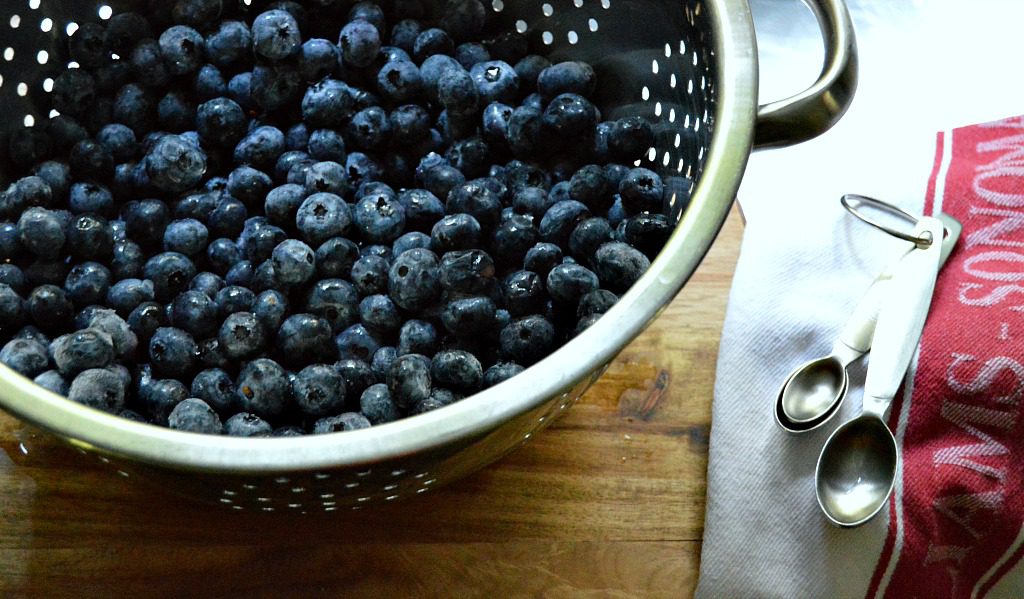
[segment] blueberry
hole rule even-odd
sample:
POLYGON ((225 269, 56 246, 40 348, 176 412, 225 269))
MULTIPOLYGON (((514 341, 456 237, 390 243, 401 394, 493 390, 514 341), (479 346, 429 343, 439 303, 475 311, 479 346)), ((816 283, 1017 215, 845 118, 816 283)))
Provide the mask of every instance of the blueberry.
POLYGON ((505 279, 502 286, 502 293, 505 300, 505 304, 510 314, 514 317, 518 317, 543 312, 546 296, 546 291, 543 279, 535 272, 524 270, 511 273, 505 279))
POLYGON ((489 60, 472 65, 470 73, 477 87, 483 104, 488 104, 492 102, 499 102, 512 105, 518 97, 519 79, 514 68, 507 63, 500 60, 489 60))
POLYGON ((405 224, 405 212, 403 206, 392 193, 373 193, 365 196, 357 202, 353 211, 353 220, 362 237, 371 242, 377 243, 394 241, 404 230, 405 224))
POLYGON ((596 271, 602 282, 609 290, 621 292, 626 290, 634 284, 650 266, 650 261, 643 253, 629 245, 621 242, 611 242, 601 245, 594 255, 594 262, 596 271))
POLYGON ((194 89, 196 96, 199 101, 208 101, 220 97, 224 97, 228 92, 227 83, 222 73, 219 68, 211 64, 206 64, 200 67, 196 74, 194 84, 194 89))
POLYGON ((411 231, 427 232, 444 216, 444 206, 438 198, 425 189, 407 189, 398 194, 398 200, 404 209, 406 217, 406 228, 411 231))
POLYGON ((204 143, 226 148, 233 148, 247 133, 247 118, 241 106, 232 99, 224 97, 218 97, 201 104, 198 108, 195 115, 197 131, 204 143))
POLYGON ((337 333, 349 327, 355 322, 360 311, 359 294, 351 283, 341 279, 322 279, 312 286, 306 296, 305 307, 308 312, 325 320, 329 323, 333 332, 337 333))
POLYGON ((219 238, 211 242, 207 248, 207 257, 215 272, 226 275, 231 268, 242 260, 242 253, 235 243, 229 239, 219 238))
POLYGON ((379 341, 361 324, 355 324, 344 330, 335 339, 337 349, 341 359, 351 359, 369 361, 380 346, 379 341))
POLYGON ((72 303, 62 289, 54 285, 47 284, 36 287, 27 298, 26 306, 33 323, 42 331, 51 333, 63 330, 70 324, 73 316, 74 308, 72 303))
POLYGON ((248 213, 244 204, 238 200, 228 196, 224 196, 218 202, 214 209, 210 212, 207 222, 210 237, 235 237, 242 232, 248 213))
POLYGON ((592 136, 597 122, 596 109, 587 99, 577 94, 566 93, 556 96, 546 107, 543 114, 543 125, 556 139, 572 140, 575 144, 592 136))
POLYGON ((143 86, 156 89, 165 87, 170 83, 172 75, 168 66, 169 61, 165 62, 160 45, 156 39, 144 39, 136 44, 129 57, 129 63, 136 81, 143 86))
POLYGON ((272 260, 277 280, 286 285, 298 285, 308 282, 316 273, 315 254, 309 246, 299 240, 289 239, 278 245, 273 251, 272 260))
POLYGON ((483 388, 489 388, 507 380, 520 373, 525 369, 522 366, 513 362, 500 362, 495 364, 486 370, 483 375, 483 388))
POLYGON ((573 231, 568 242, 570 252, 578 261, 590 261, 599 247, 613 239, 613 229, 606 219, 598 217, 583 220, 573 231))
POLYGON ((294 219, 297 210, 307 195, 304 187, 294 184, 285 184, 272 189, 266 196, 264 211, 270 223, 281 226, 288 226, 294 219))
POLYGON ((421 232, 410 232, 404 234, 394 241, 392 248, 393 250, 393 255, 397 256, 411 249, 419 248, 430 249, 432 246, 432 240, 430 236, 421 232))
POLYGON ((249 166, 240 166, 228 175, 228 185, 227 190, 230 195, 250 206, 263 201, 273 185, 272 179, 265 173, 249 166))
POLYGON ((25 316, 25 302, 15 289, 7 283, 0 283, 0 328, 6 331, 12 330, 19 326, 23 323, 25 316))
POLYGON ((128 317, 128 323, 131 330, 137 337, 139 341, 147 344, 157 329, 168 325, 166 312, 161 304, 153 302, 145 302, 140 304, 132 310, 128 317))
POLYGON ((277 128, 270 126, 260 126, 249 132, 235 147, 233 156, 236 163, 249 165, 258 169, 271 169, 279 156, 284 152, 285 144, 284 134, 277 128))
POLYGON ((178 378, 183 378, 191 373, 196 364, 197 346, 192 336, 184 330, 172 327, 163 327, 156 330, 149 344, 149 357, 155 373, 166 376, 178 378))
POLYGON ((128 53, 139 40, 153 36, 149 21, 143 16, 135 12, 124 12, 112 16, 107 22, 104 34, 104 47, 115 53, 128 53))
POLYGON ((195 72, 201 67, 204 61, 204 39, 196 30, 186 26, 176 25, 164 31, 159 38, 159 47, 165 63, 171 75, 178 76, 195 72))
POLYGON ((385 334, 398 331, 402 323, 402 316, 396 304, 386 295, 372 295, 363 298, 359 305, 359 315, 364 326, 368 329, 385 334))
POLYGON ((400 418, 401 414, 386 384, 381 383, 367 387, 361 394, 359 403, 361 412, 372 424, 376 425, 394 421, 400 418))
POLYGON ((140 390, 138 399, 145 413, 150 416, 155 423, 167 426, 169 416, 174 407, 188 398, 188 389, 181 381, 174 379, 159 379, 151 382, 144 393, 140 390))
POLYGON ((394 26, 391 32, 390 43, 410 53, 413 51, 415 41, 422 29, 421 23, 418 20, 409 18, 398 21, 394 26))
POLYGON ((441 311, 441 321, 446 330, 463 339, 479 338, 488 335, 492 331, 495 320, 496 305, 489 297, 469 297, 448 302, 441 311))
POLYGON ((351 270, 351 280, 359 292, 363 295, 369 295, 386 292, 388 288, 388 276, 390 265, 387 260, 378 256, 362 256, 354 263, 351 270))
POLYGON ((269 331, 277 330, 281 325, 288 310, 288 302, 286 296, 277 290, 267 290, 258 294, 253 304, 252 311, 260 323, 269 331))
POLYGON ((528 252, 540 240, 540 234, 533 222, 533 217, 516 214, 512 214, 508 219, 498 225, 494 233, 492 243, 493 253, 504 263, 519 264, 528 252))
POLYGON ((550 207, 541 220, 538 229, 543 240, 564 246, 572 232, 580 222, 590 216, 590 211, 585 205, 574 200, 558 201, 550 207))
POLYGON ((655 138, 651 125, 640 116, 632 116, 616 121, 608 133, 607 143, 610 157, 623 162, 630 162, 641 157, 649 148, 654 146, 655 138))
POLYGON ((75 257, 81 259, 104 259, 110 257, 114 247, 113 232, 108 222, 101 217, 88 214, 76 216, 67 228, 67 250, 75 257))
POLYGON ((664 185, 659 175, 648 169, 639 167, 630 170, 620 182, 618 191, 622 199, 623 206, 628 213, 633 214, 641 212, 659 213, 663 211, 663 205, 664 185))
POLYGON ((384 346, 379 348, 373 355, 371 362, 371 368, 374 375, 377 380, 386 380, 389 371, 392 365, 398 356, 396 347, 384 346))
POLYGON ((491 60, 490 54, 483 44, 472 42, 466 42, 456 47, 454 55, 456 59, 464 68, 469 69, 476 64, 491 60))
POLYGON ((206 38, 206 54, 211 63, 223 68, 244 64, 249 58, 252 46, 252 38, 250 30, 244 22, 227 20, 219 23, 216 30, 206 38))
POLYGON ((569 183, 569 194, 571 198, 586 205, 595 212, 601 212, 606 211, 611 207, 616 189, 612 187, 611 182, 606 178, 604 169, 596 165, 588 165, 579 169, 572 177, 569 183))
POLYGON ((112 363, 114 356, 113 341, 109 335, 97 329, 84 329, 74 333, 57 338, 51 346, 54 362, 59 372, 66 377, 72 377, 80 372, 92 368, 104 368, 112 363))
POLYGON ((346 391, 344 379, 334 367, 323 364, 313 364, 299 371, 291 383, 292 394, 299 409, 305 415, 311 417, 320 417, 340 411, 344 406, 346 391))
POLYGON ((421 179, 424 188, 440 198, 447 198, 450 190, 466 181, 466 177, 456 168, 448 164, 441 164, 425 171, 421 179))
MULTIPOLYGON (((19 267, 14 264, 8 263, 0 263, 0 285, 8 285, 17 293, 23 295, 29 290, 29 283, 25 272, 19 267)), ((8 321, 2 316, 6 314, 14 318, 5 308, 0 307, 0 328, 4 327, 3 323, 8 321)), ((0 298, 0 303, 2 303, 2 298, 0 298)))
POLYGON ((372 425, 369 420, 361 414, 351 412, 333 416, 325 417, 318 420, 314 423, 312 434, 327 434, 327 433, 348 431, 368 428, 372 425))
POLYGON ((514 68, 519 79, 523 89, 535 89, 540 73, 552 64, 547 58, 534 54, 532 54, 524 57, 515 64, 514 68))
POLYGON ((247 220, 244 226, 243 231, 239 238, 239 244, 247 259, 255 264, 259 264, 271 257, 274 248, 289 237, 284 230, 268 223, 261 217, 254 217, 247 220))
MULTIPOLYGON (((297 102, 304 90, 305 86, 300 74, 289 65, 284 64, 270 65, 259 64, 253 68, 249 90, 252 102, 265 111, 275 111, 297 102)), ((240 100, 239 104, 244 105, 240 100)))
POLYGON ((513 196, 520 191, 527 187, 537 187, 543 190, 550 190, 552 186, 551 175, 547 172, 535 165, 520 162, 516 160, 508 163, 504 172, 503 179, 509 190, 513 196))
POLYGON ((317 129, 310 134, 308 145, 308 152, 313 159, 321 161, 331 161, 339 163, 344 163, 347 157, 346 150, 346 146, 343 137, 337 132, 331 129, 317 129))
POLYGON ((64 283, 64 288, 69 299, 78 306, 84 306, 102 303, 106 297, 111 285, 111 275, 109 269, 96 262, 85 262, 72 267, 64 283))
POLYGON ((15 339, 10 341, 0 349, 0 362, 22 375, 30 378, 34 378, 44 372, 49 366, 49 360, 46 347, 38 341, 29 339, 15 339))
POLYGON ((201 399, 192 397, 183 400, 174 407, 168 417, 168 425, 171 429, 204 434, 221 434, 223 426, 218 415, 211 406, 201 399))
POLYGON ((140 246, 132 241, 118 241, 114 243, 113 256, 110 265, 111 272, 114 278, 118 280, 132 278, 138 278, 142 276, 144 255, 140 246))
MULTIPOLYGON (((36 376, 33 380, 36 384, 48 390, 66 397, 69 392, 70 384, 60 373, 55 370, 48 370, 36 376)), ((3 362, 2 358, 0 358, 0 362, 3 362)))
POLYGON ((409 410, 409 415, 415 415, 425 413, 451 404, 462 397, 449 390, 439 387, 434 387, 431 391, 430 396, 425 400, 419 402, 409 410))
POLYGON ((326 77, 337 74, 341 58, 341 53, 339 47, 325 39, 315 38, 304 42, 300 51, 298 68, 303 80, 310 83, 318 81, 326 77))
POLYGON ((237 437, 269 437, 274 429, 270 424, 258 416, 254 414, 246 412, 239 412, 227 419, 224 424, 224 430, 227 435, 237 437))
POLYGON ((75 377, 70 386, 68 393, 68 397, 71 401, 110 413, 118 413, 124 408, 126 391, 123 381, 117 374, 108 370, 96 368, 87 370, 75 377))
POLYGON ((138 149, 137 139, 134 131, 125 125, 115 123, 104 126, 97 135, 96 141, 107 150, 116 162, 125 162, 134 158, 138 149))
POLYGON ((292 401, 291 387, 287 373, 278 363, 270 359, 260 358, 247 363, 240 372, 236 386, 238 395, 241 400, 245 410, 264 418, 271 419, 281 415, 292 401))
POLYGON ((592 67, 588 63, 577 61, 570 61, 555 64, 541 71, 537 79, 537 89, 544 98, 549 99, 564 93, 570 93, 588 96, 593 93, 596 85, 596 75, 592 67))
POLYGON ((617 238, 641 251, 651 260, 655 258, 667 242, 672 230, 667 218, 661 214, 654 214, 642 213, 622 221, 616 232, 617 238))
MULTIPOLYGON (((433 55, 445 55, 450 57, 454 52, 454 44, 451 38, 445 30, 437 28, 430 28, 422 31, 417 37, 413 45, 413 56, 417 62, 424 63, 433 55)), ((457 65, 458 63, 452 59, 452 62, 457 65)))
POLYGON ((249 71, 237 74, 228 81, 227 88, 227 95, 241 106, 244 110, 252 110, 257 108, 257 104, 253 96, 252 90, 253 86, 253 73, 249 71))
POLYGON ((439 297, 441 289, 436 255, 429 250, 417 248, 406 252, 395 259, 389 271, 388 282, 389 294, 396 304, 403 309, 414 311, 422 310, 432 304, 439 297))
POLYGON ((203 27, 217 21, 223 12, 223 0, 177 0, 171 9, 171 16, 174 22, 199 27, 203 27))
POLYGON ((483 111, 482 122, 482 134, 486 143, 503 145, 508 143, 508 126, 514 109, 509 105, 498 102, 490 102, 483 111))
POLYGON ((300 437, 306 435, 305 429, 296 425, 290 425, 274 429, 271 435, 273 437, 300 437))
POLYGON ((414 104, 407 104, 395 108, 389 115, 389 122, 393 145, 406 147, 420 143, 429 138, 431 123, 429 113, 421 106, 414 104))
POLYGON ((337 354, 331 324, 325 319, 309 314, 296 314, 286 318, 277 332, 277 346, 284 361, 289 364, 296 365, 329 359, 337 354))
POLYGON ((153 185, 162 191, 169 193, 178 193, 186 191, 199 183, 206 171, 207 166, 206 155, 200 148, 181 136, 173 135, 164 135, 154 146, 145 159, 146 171, 153 185))
POLYGON ((419 69, 413 62, 406 60, 387 62, 377 73, 377 88, 383 98, 394 104, 404 104, 415 100, 420 94, 422 87, 422 77, 419 69))
POLYGON ((188 290, 177 296, 171 304, 170 315, 171 324, 186 331, 194 337, 203 338, 210 336, 216 331, 219 323, 217 303, 206 294, 200 291, 188 290))
POLYGON ((156 299, 163 301, 169 301, 180 292, 185 290, 196 273, 195 266, 187 256, 176 252, 163 252, 152 257, 145 264, 143 273, 148 280, 152 281, 152 286, 156 299))
POLYGON ((432 384, 430 370, 430 360, 423 355, 415 354, 408 354, 399 357, 393 362, 387 376, 387 386, 396 404, 402 409, 407 409, 419 402, 427 399, 430 395, 432 384))
POLYGON ((163 237, 163 247, 165 251, 178 253, 193 257, 202 254, 206 249, 208 234, 207 227, 197 220, 190 218, 173 221, 167 225, 163 237))
POLYGON ((166 204, 159 200, 149 199, 127 203, 122 210, 122 216, 125 222, 127 235, 135 241, 148 246, 152 246, 158 243, 162 243, 164 233, 170 218, 170 213, 166 204))
POLYGON ((302 43, 299 25, 294 17, 284 10, 271 10, 261 14, 253 21, 252 32, 253 51, 257 57, 273 62, 287 59, 300 52, 302 43))
POLYGON ((319 245, 334 237, 343 236, 351 225, 352 220, 351 211, 347 203, 337 196, 324 191, 323 194, 314 194, 305 199, 299 207, 295 217, 295 222, 304 240, 312 245, 319 245))
POLYGON ((461 350, 446 350, 437 353, 432 359, 431 370, 432 381, 442 386, 466 393, 476 392, 481 386, 483 377, 483 369, 478 359, 471 353, 461 350))
POLYGON ((22 213, 17 225, 21 245, 37 256, 45 258, 52 258, 59 256, 65 242, 65 234, 63 225, 55 213, 46 209, 32 206, 22 213))
POLYGON ((455 250, 470 249, 478 246, 481 235, 481 225, 471 214, 447 214, 435 224, 431 232, 434 251, 443 252, 455 250))
POLYGON ((141 304, 152 301, 155 296, 153 281, 133 278, 125 278, 113 284, 107 294, 106 304, 122 315, 128 315, 141 304))
POLYGON ((385 32, 385 14, 381 7, 375 3, 370 1, 360 1, 353 5, 348 14, 348 21, 362 20, 368 22, 381 32, 385 32))
POLYGON ((555 328, 544 316, 532 315, 514 321, 502 329, 499 339, 502 353, 509 359, 517 363, 525 365, 531 365, 549 354, 554 347, 555 339, 555 328))
POLYGON ((381 45, 380 35, 376 27, 366 21, 358 20, 347 24, 342 28, 339 38, 339 43, 345 63, 355 67, 368 67, 376 57, 381 45))
POLYGON ((435 327, 427 321, 411 319, 404 322, 400 330, 399 341, 397 348, 399 355, 414 354, 433 355, 437 349, 438 337, 435 327))
POLYGON ((71 174, 70 167, 67 163, 54 160, 39 163, 34 170, 35 175, 44 180, 50 188, 52 197, 65 197, 71 185, 71 174))
POLYGON ((330 128, 350 119, 355 110, 357 91, 344 82, 333 79, 324 79, 308 88, 301 103, 303 119, 308 127, 317 128, 330 128))
POLYGON ((598 289, 589 292, 581 297, 577 311, 577 316, 581 318, 592 315, 601 315, 608 311, 618 300, 618 296, 611 292, 605 289, 598 289))
POLYGON ((553 203, 549 198, 548 192, 539 187, 525 186, 513 195, 513 208, 517 213, 532 216, 538 219, 542 218, 553 203))
POLYGON ((76 117, 81 117, 90 109, 96 98, 96 85, 94 77, 83 69, 65 70, 54 79, 51 95, 53 107, 63 114, 76 117))
POLYGON ((469 116, 474 114, 480 105, 481 97, 473 78, 468 72, 461 68, 449 68, 441 73, 436 85, 437 98, 441 105, 445 107, 450 117, 454 115, 459 116, 469 116))
POLYGON ((540 156, 546 154, 549 150, 546 146, 550 141, 542 130, 543 120, 543 114, 539 108, 522 105, 514 109, 507 126, 507 142, 512 153, 520 157, 540 156))
POLYGON ((582 296, 600 286, 598 276, 588 269, 578 264, 560 264, 552 269, 547 276, 546 285, 549 294, 555 301, 575 308, 582 296))
POLYGON ((491 282, 495 274, 495 266, 493 261, 487 253, 481 250, 463 250, 447 252, 442 256, 439 268, 439 281, 442 287, 448 292, 470 294, 483 292, 491 282))
POLYGON ((308 194, 319 193, 333 193, 340 196, 346 195, 351 189, 344 167, 339 163, 328 161, 322 161, 311 165, 304 179, 305 188, 308 194))
POLYGON ((321 244, 316 251, 317 275, 323 278, 335 278, 348 277, 354 264, 359 257, 359 248, 355 243, 345 237, 332 237, 321 244))

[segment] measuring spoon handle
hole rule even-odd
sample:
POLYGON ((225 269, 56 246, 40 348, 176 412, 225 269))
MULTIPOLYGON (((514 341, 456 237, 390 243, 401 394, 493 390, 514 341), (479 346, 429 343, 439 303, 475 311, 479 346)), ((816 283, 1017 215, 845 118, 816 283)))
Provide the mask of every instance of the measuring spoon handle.
POLYGON ((911 250, 900 260, 887 287, 872 341, 872 356, 865 385, 864 411, 883 418, 904 377, 920 338, 930 306, 939 265, 943 235, 943 223, 934 217, 922 217, 915 228, 914 234, 930 233, 933 241, 927 248, 911 250))

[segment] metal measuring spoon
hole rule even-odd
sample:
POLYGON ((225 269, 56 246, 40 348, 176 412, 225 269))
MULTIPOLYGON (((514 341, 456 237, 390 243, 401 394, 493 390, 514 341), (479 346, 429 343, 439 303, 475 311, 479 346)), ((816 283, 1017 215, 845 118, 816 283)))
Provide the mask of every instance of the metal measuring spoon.
MULTIPOLYGON (((783 384, 777 397, 774 413, 779 426, 789 432, 798 433, 810 431, 827 422, 838 410, 847 393, 849 384, 848 366, 870 349, 884 290, 898 261, 884 270, 875 280, 856 307, 833 347, 829 355, 808 361, 792 371, 783 384)), ((941 248, 940 267, 945 264, 962 231, 962 225, 955 219, 941 212, 938 217, 944 225, 944 235, 941 248)))
MULTIPOLYGON (((817 501, 828 519, 834 524, 845 527, 857 526, 869 520, 884 506, 892 490, 899 462, 899 453, 896 440, 885 421, 886 413, 904 377, 920 338, 930 305, 940 261, 941 245, 933 242, 925 249, 911 249, 900 261, 893 273, 872 341, 872 362, 868 369, 862 414, 836 429, 825 443, 820 454, 815 474, 817 501)), ((942 221, 931 217, 921 217, 913 233, 939 240, 943 234, 942 221)))

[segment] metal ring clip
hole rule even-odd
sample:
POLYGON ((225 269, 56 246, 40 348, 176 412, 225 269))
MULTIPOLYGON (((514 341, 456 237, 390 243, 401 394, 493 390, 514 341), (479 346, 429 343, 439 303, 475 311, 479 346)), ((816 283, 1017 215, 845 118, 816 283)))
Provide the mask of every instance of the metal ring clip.
POLYGON ((883 224, 862 214, 858 209, 860 205, 868 205, 908 221, 912 226, 917 224, 918 218, 898 207, 892 204, 873 198, 856 194, 846 194, 841 197, 841 203, 848 212, 860 220, 894 237, 910 242, 923 249, 931 245, 932 240, 930 235, 915 236, 893 228, 883 224), (851 205, 853 202, 857 206, 851 205))

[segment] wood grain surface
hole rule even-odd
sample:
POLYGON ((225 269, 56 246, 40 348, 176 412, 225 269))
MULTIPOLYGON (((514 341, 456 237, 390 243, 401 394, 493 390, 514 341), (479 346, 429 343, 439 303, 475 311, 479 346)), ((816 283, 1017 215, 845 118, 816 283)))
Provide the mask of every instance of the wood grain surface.
POLYGON ((563 418, 504 460, 456 484, 416 499, 362 511, 315 516, 227 512, 195 505, 99 466, 0 413, 0 597, 278 596, 575 597, 678 597, 691 595, 697 579, 704 513, 707 445, 716 356, 725 307, 741 236, 740 216, 735 209, 716 243, 689 284, 651 327, 625 349, 604 377, 563 418))

